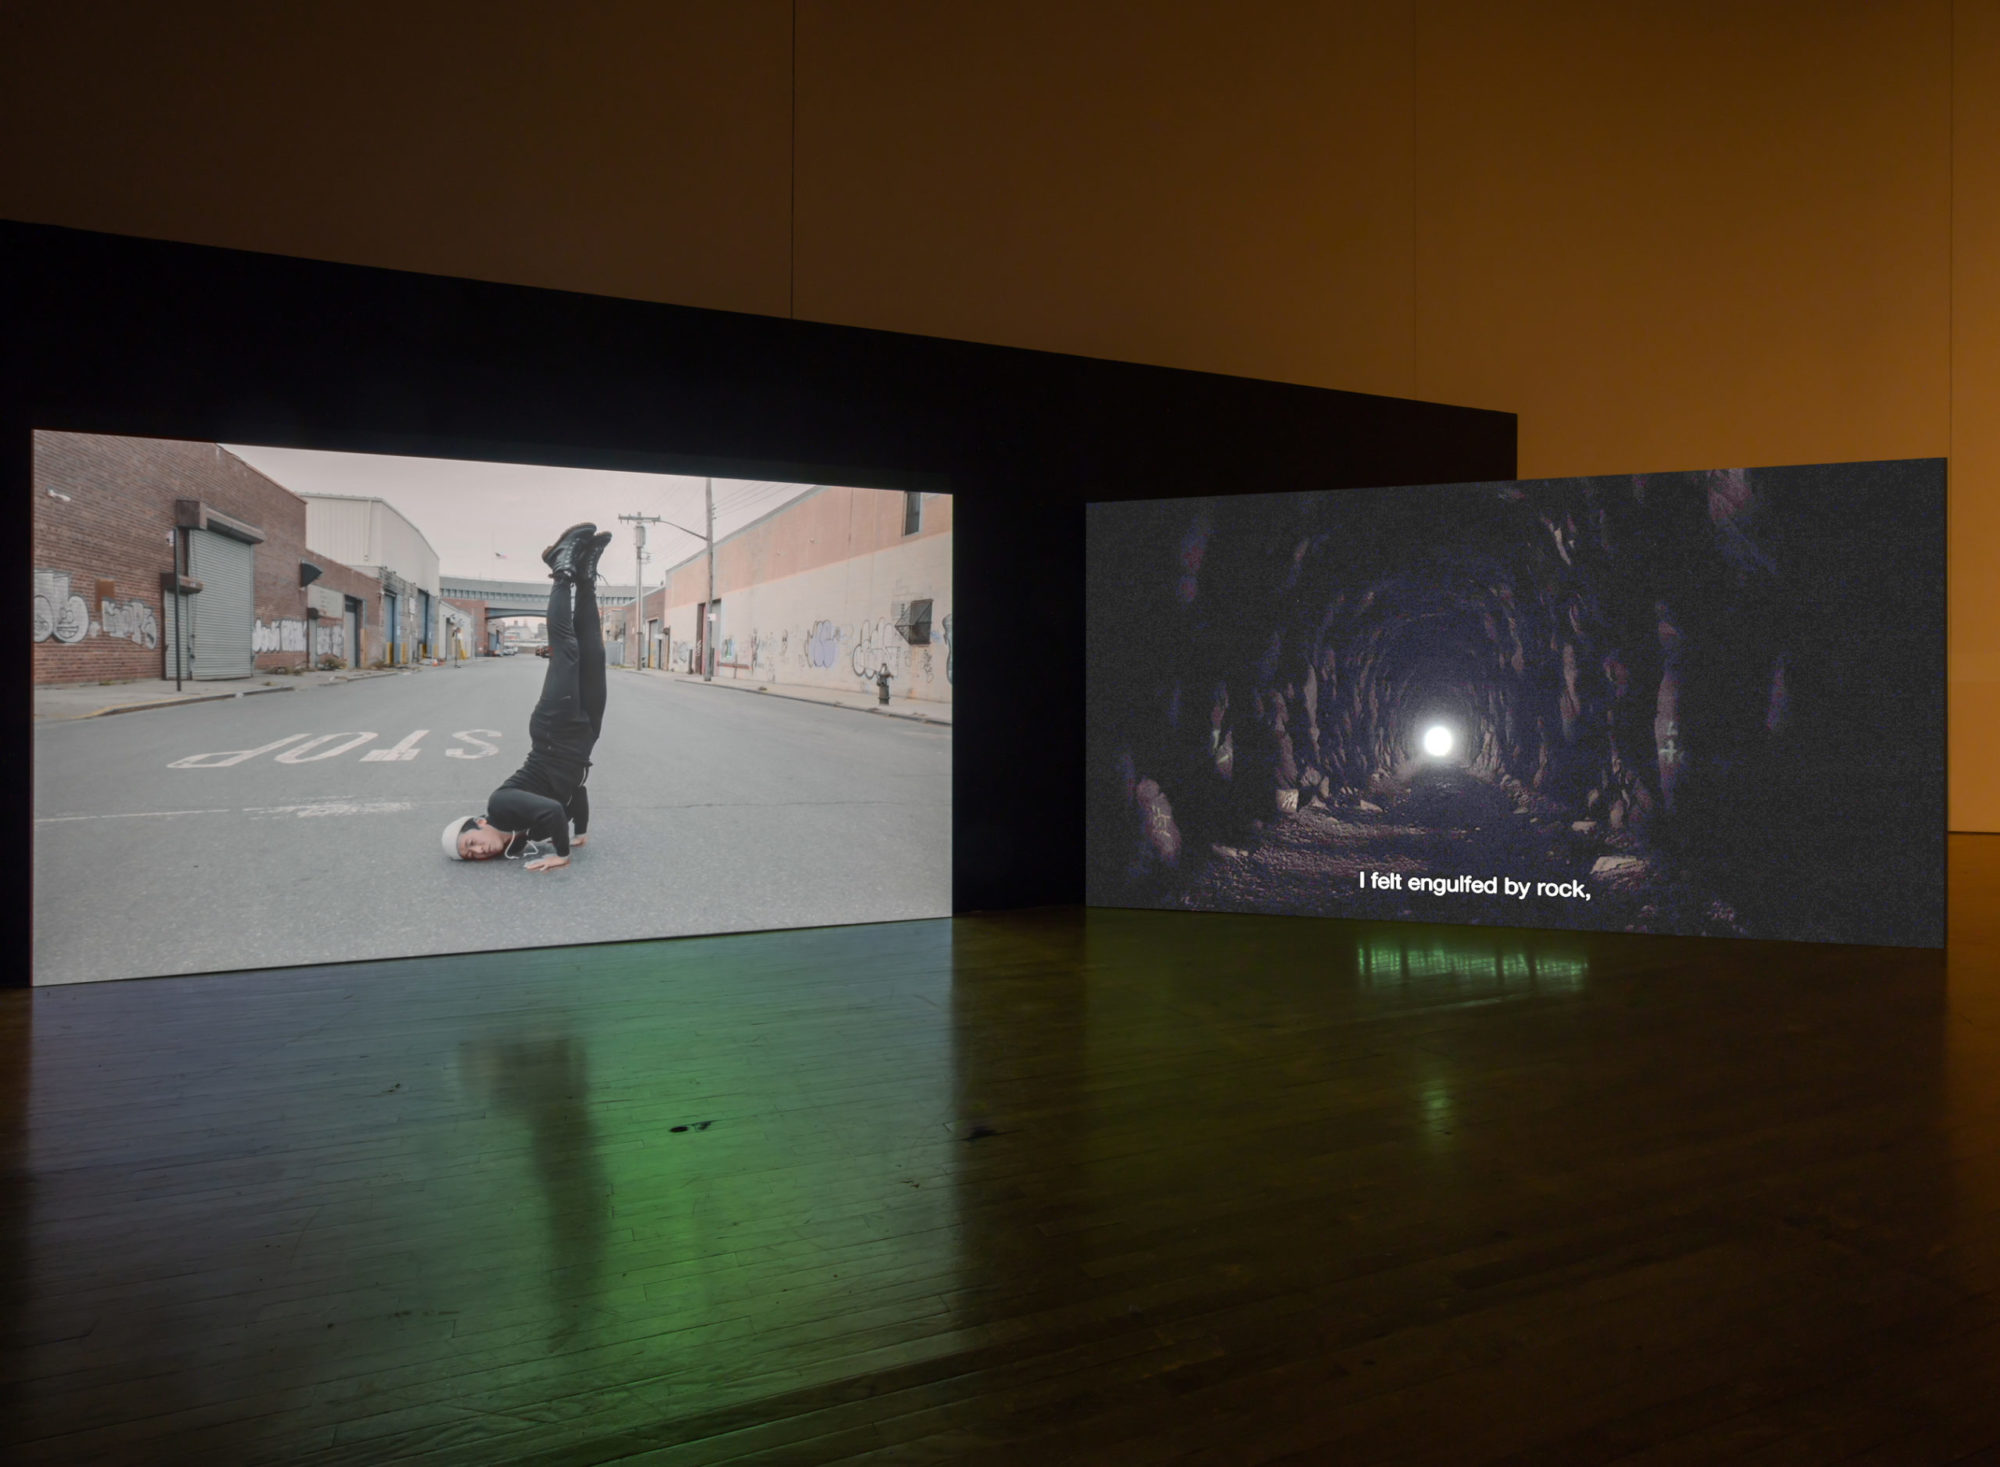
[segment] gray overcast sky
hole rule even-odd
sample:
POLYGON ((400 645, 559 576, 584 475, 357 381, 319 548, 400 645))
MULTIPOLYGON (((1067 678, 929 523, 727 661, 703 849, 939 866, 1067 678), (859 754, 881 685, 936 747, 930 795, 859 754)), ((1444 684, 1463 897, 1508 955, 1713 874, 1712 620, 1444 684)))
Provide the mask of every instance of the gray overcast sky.
MULTIPOLYGON (((418 527, 438 553, 442 574, 472 578, 534 581, 546 577, 539 552, 566 526, 586 519, 617 533, 601 567, 608 582, 630 585, 633 569, 633 526, 617 522, 618 514, 653 513, 698 530, 704 515, 704 481, 699 477, 234 445, 223 446, 292 492, 379 497, 418 527)), ((814 487, 806 484, 715 479, 717 539, 814 487)), ((703 541, 660 524, 648 526, 648 580, 699 551, 703 541)))

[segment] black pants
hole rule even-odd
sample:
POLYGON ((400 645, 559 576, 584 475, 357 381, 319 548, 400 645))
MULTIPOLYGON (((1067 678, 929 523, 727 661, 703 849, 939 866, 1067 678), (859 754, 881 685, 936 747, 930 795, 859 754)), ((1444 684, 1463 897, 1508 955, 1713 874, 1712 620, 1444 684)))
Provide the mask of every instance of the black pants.
POLYGON ((600 617, 592 582, 575 583, 573 594, 570 584, 559 580, 552 586, 547 617, 549 664, 541 694, 530 721, 530 735, 536 749, 565 759, 586 761, 601 732, 606 696, 606 667, 600 617))

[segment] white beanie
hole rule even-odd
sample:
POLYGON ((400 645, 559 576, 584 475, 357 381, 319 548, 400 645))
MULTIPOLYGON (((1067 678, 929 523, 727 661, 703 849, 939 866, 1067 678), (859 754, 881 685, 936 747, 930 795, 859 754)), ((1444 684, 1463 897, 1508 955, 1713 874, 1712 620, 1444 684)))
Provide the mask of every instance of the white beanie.
POLYGON ((465 860, 459 849, 459 838, 477 817, 456 817, 444 827, 442 842, 445 852, 452 860, 465 860))

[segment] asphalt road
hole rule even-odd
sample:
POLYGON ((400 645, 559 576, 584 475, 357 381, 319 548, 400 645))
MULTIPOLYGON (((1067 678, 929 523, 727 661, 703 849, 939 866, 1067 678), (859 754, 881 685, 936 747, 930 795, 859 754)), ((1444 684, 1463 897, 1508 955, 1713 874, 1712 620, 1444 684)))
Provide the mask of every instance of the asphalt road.
POLYGON ((591 840, 566 869, 529 874, 520 862, 452 863, 441 853, 440 832, 449 815, 483 813, 487 795, 528 753, 527 724, 546 664, 527 657, 37 728, 35 748, 35 981, 40 984, 946 915, 950 908, 950 729, 821 705, 611 672, 605 727, 591 772, 591 840))

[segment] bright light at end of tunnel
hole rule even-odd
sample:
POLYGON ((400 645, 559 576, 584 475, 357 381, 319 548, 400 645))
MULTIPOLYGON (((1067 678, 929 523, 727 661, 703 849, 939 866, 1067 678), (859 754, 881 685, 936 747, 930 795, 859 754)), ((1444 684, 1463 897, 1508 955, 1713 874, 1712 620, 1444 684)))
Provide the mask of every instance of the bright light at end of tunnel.
POLYGON ((1437 724, 1426 729, 1422 737, 1422 746, 1426 754, 1434 758, 1446 757, 1452 750, 1455 741, 1452 733, 1445 725, 1437 724))

